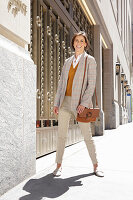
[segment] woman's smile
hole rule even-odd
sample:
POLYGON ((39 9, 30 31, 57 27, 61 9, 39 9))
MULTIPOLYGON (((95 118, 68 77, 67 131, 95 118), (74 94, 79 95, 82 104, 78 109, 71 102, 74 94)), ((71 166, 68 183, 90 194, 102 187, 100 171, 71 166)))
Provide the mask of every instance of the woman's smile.
POLYGON ((78 36, 77 35, 74 41, 75 54, 82 54, 83 53, 85 48, 87 45, 85 41, 85 38, 81 35, 78 36))

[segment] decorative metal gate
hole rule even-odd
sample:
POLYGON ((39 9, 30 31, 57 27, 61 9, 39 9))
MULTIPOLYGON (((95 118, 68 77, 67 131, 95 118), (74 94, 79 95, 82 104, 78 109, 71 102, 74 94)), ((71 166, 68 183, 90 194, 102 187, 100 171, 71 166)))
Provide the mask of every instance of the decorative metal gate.
POLYGON ((30 50, 31 56, 37 66, 37 128, 50 127, 57 126, 58 122, 53 114, 54 98, 57 89, 59 78, 60 80, 61 71, 63 66, 64 60, 72 55, 71 40, 73 33, 83 29, 87 33, 88 39, 90 43, 89 54, 93 55, 93 25, 89 21, 79 4, 78 0, 42 0, 31 0, 31 39, 30 50))

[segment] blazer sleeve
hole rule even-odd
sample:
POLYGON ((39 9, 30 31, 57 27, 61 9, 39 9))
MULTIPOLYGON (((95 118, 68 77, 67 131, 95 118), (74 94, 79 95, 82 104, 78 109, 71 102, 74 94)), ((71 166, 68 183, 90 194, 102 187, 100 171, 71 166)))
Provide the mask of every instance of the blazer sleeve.
POLYGON ((82 105, 88 108, 88 106, 92 101, 92 97, 95 89, 96 81, 96 69, 97 65, 94 57, 91 57, 88 63, 88 67, 87 78, 87 86, 85 91, 82 97, 81 101, 81 105, 82 105))
POLYGON ((60 99, 62 94, 61 94, 63 82, 64 74, 66 64, 66 60, 63 66, 61 74, 60 79, 58 83, 57 93, 56 94, 54 102, 54 106, 59 107, 60 105, 60 99))

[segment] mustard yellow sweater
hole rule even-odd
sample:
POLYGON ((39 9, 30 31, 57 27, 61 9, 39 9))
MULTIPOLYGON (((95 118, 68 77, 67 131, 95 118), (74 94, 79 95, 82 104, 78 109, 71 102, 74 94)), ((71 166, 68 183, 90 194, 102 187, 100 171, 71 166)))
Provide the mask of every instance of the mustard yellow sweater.
POLYGON ((71 96, 72 94, 72 87, 74 76, 76 72, 78 65, 78 63, 74 69, 73 66, 73 62, 72 62, 69 72, 68 76, 67 85, 65 96, 71 96))

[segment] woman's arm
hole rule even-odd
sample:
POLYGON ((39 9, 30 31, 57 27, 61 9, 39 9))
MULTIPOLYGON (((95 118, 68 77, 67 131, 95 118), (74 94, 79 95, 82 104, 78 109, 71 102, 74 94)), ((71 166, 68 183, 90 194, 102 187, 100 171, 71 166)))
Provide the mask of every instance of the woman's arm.
POLYGON ((88 66, 87 81, 87 87, 82 97, 81 101, 81 105, 85 107, 89 107, 88 106, 90 103, 92 99, 93 94, 95 89, 96 81, 96 69, 97 65, 95 59, 96 58, 91 57, 88 64, 90 66, 88 66))

